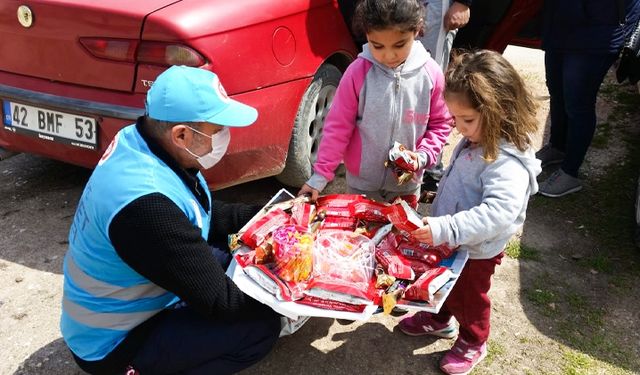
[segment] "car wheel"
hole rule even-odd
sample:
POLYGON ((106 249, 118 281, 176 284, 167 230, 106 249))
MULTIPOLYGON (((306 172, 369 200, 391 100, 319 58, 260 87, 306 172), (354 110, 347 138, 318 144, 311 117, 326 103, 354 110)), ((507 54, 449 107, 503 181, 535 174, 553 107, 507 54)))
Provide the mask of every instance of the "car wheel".
POLYGON ((317 72, 302 98, 296 117, 293 129, 284 170, 277 177, 278 181, 289 186, 300 187, 308 180, 312 172, 312 166, 315 161, 325 119, 335 95, 338 84, 342 75, 341 71, 336 67, 330 64, 323 64, 317 72))

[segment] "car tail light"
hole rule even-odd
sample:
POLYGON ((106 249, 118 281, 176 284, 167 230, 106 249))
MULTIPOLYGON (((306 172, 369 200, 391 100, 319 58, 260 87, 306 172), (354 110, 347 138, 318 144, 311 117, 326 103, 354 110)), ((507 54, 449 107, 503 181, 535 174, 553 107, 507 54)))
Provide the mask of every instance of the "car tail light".
POLYGON ((201 66, 205 64, 205 59, 197 52, 191 48, 180 44, 172 44, 157 42, 141 42, 136 55, 136 61, 142 63, 164 65, 183 65, 197 67, 201 66))
POLYGON ((80 38, 80 42, 87 51, 97 58, 126 62, 151 64, 164 66, 177 65, 182 65, 198 67, 204 65, 206 61, 203 56, 193 49, 185 45, 173 43, 155 42, 140 42, 136 40, 97 38, 80 38))
POLYGON ((98 58, 113 60, 118 61, 133 62, 137 45, 137 41, 124 39, 112 39, 90 38, 80 38, 80 43, 94 56, 98 58))

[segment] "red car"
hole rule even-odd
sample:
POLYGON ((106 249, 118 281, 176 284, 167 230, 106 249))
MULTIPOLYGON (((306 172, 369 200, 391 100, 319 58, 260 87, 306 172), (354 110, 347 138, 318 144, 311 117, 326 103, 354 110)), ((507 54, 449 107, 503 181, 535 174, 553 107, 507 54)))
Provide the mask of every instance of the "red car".
MULTIPOLYGON (((117 0, 84 2, 76 0, 2 0, 0 4, 0 88, 3 122, 0 128, 0 149, 37 154, 86 167, 94 166, 116 132, 144 113, 144 98, 155 77, 170 65, 188 65, 216 71, 231 97, 257 108, 260 117, 252 127, 232 129, 232 142, 224 159, 205 174, 211 188, 220 188, 273 175, 286 184, 299 187, 310 174, 324 119, 343 71, 356 56, 358 49, 349 32, 336 0, 293 0, 279 1, 257 0, 141 0, 125 2, 117 0)), ((501 51, 537 10, 540 0, 503 1, 500 6, 489 0, 475 0, 472 19, 481 20, 480 9, 487 7, 498 21, 490 24, 484 40, 475 42, 501 51)))

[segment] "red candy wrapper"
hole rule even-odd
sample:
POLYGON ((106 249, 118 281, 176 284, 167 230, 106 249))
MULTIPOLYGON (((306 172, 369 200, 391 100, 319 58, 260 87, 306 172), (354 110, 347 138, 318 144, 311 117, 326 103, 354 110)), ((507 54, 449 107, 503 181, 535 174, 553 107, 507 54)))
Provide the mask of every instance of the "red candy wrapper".
POLYGON ((398 203, 389 206, 386 211, 386 216, 393 225, 395 227, 408 235, 415 230, 423 226, 424 225, 419 214, 404 201, 403 200, 398 203))
POLYGON ((330 207, 331 208, 348 208, 351 203, 359 200, 363 198, 363 195, 353 194, 333 194, 319 197, 316 202, 317 207, 320 208, 330 207))
POLYGON ((307 305, 318 308, 331 310, 351 312, 359 313, 363 312, 367 305, 361 305, 353 304, 320 298, 309 295, 305 295, 302 299, 295 301, 296 303, 301 304, 307 305))
POLYGON ((417 260, 423 262, 427 264, 432 268, 438 266, 442 258, 441 259, 440 253, 427 246, 413 242, 401 241, 398 247, 399 252, 405 257, 411 259, 417 260))
POLYGON ((404 293, 403 298, 408 300, 421 301, 432 301, 435 293, 447 283, 452 275, 451 271, 445 267, 438 267, 427 271, 412 284, 408 286, 404 293))
POLYGON ((411 156, 408 149, 400 143, 396 141, 393 146, 389 153, 389 160, 395 164, 398 167, 403 170, 411 172, 415 172, 417 169, 417 164, 411 156))
POLYGON ((362 199, 353 202, 349 205, 350 211, 350 215, 358 219, 367 221, 371 222, 386 223, 388 222, 388 218, 386 217, 385 212, 389 205, 384 203, 382 203, 367 199, 362 199))
POLYGON ((327 216, 323 221, 320 227, 322 230, 329 229, 336 229, 354 231, 357 225, 357 219, 350 217, 339 217, 327 216))
POLYGON ((417 169, 417 161, 412 158, 410 151, 403 145, 395 141, 394 145, 388 154, 388 160, 383 164, 387 167, 392 169, 398 185, 402 185, 407 182, 415 178, 417 169))
POLYGON ((261 244, 271 233, 277 227, 284 225, 289 224, 290 220, 290 216, 281 209, 277 208, 270 211, 251 225, 240 237, 240 240, 245 244, 251 248, 255 248, 261 244))
POLYGON ((380 243, 376 248, 375 253, 375 258, 379 265, 380 265, 386 270, 387 274, 396 278, 408 280, 413 280, 415 277, 415 273, 412 268, 410 263, 406 259, 402 258, 396 249, 397 244, 395 241, 395 236, 390 232, 380 243))
POLYGON ((455 252, 457 248, 452 248, 446 245, 439 245, 437 246, 432 246, 431 245, 430 250, 435 252, 439 254, 442 259, 446 259, 452 256, 454 252, 455 252))
POLYGON ((314 219, 316 212, 315 206, 305 202, 301 201, 294 203, 294 204, 291 210, 291 218, 294 224, 299 225, 304 227, 308 227, 312 220, 314 219))

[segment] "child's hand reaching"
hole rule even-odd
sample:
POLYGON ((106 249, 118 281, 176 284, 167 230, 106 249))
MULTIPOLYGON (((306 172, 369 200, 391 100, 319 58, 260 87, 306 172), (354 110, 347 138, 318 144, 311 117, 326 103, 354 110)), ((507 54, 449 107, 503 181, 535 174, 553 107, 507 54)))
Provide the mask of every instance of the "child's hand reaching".
POLYGON ((423 220, 424 226, 412 232, 411 235, 416 239, 422 243, 424 243, 429 245, 433 245, 433 237, 431 229, 427 221, 427 220, 426 216, 423 220))
POLYGON ((310 195, 310 199, 311 203, 316 201, 318 197, 320 192, 307 184, 304 184, 300 190, 297 195, 299 196, 304 195, 310 195))

